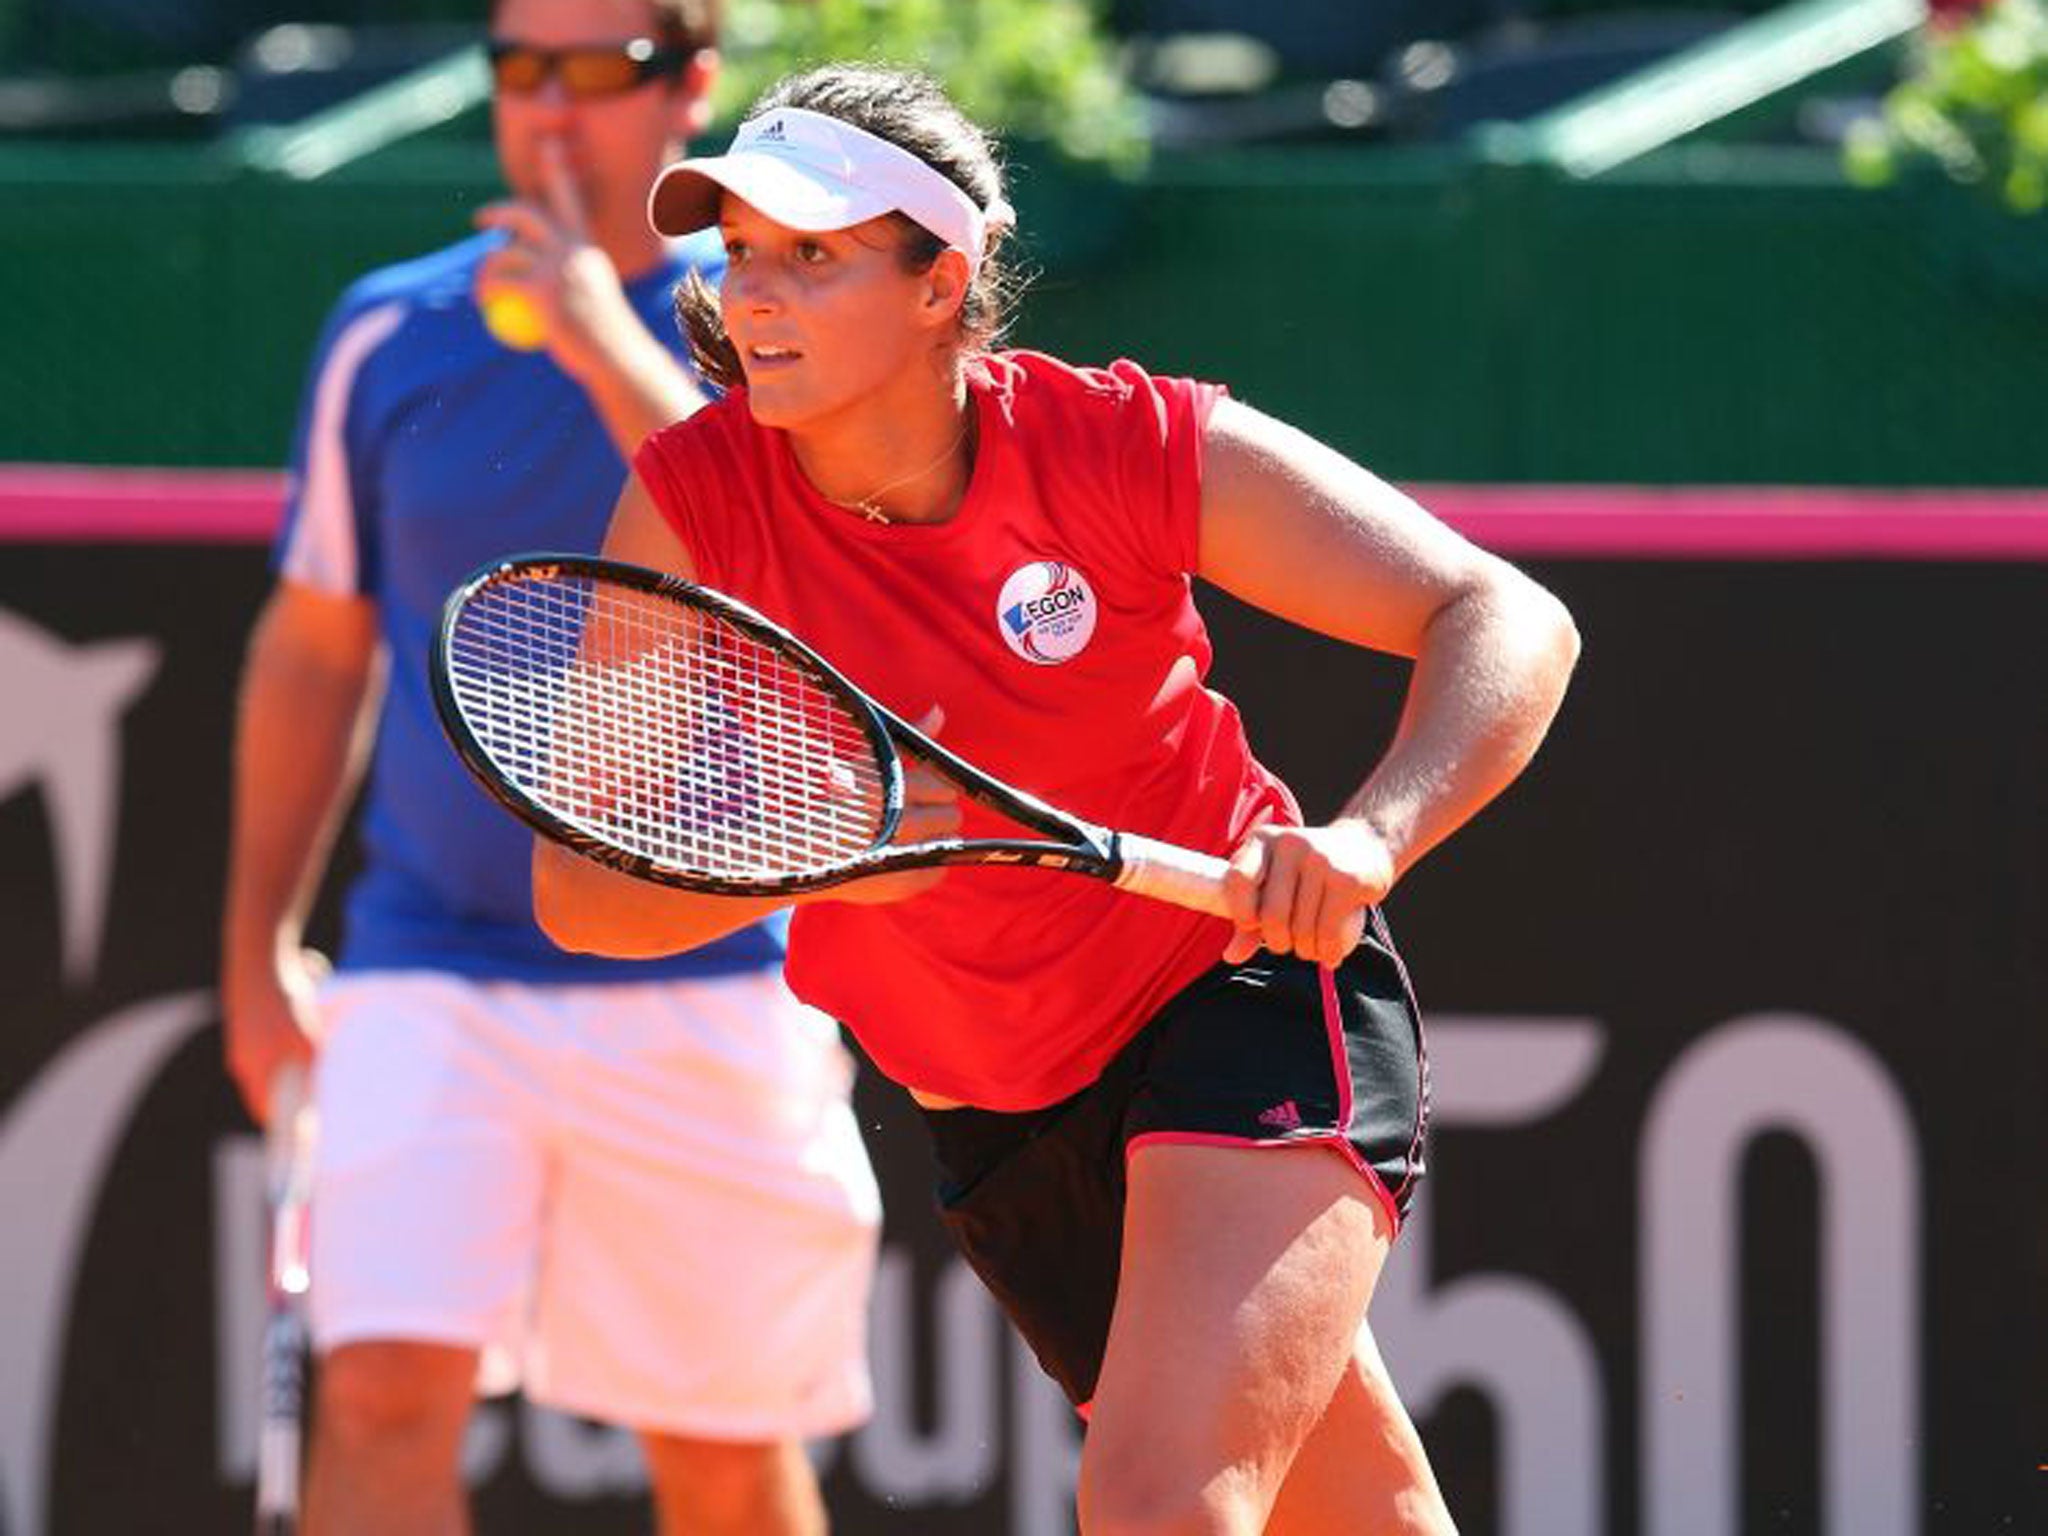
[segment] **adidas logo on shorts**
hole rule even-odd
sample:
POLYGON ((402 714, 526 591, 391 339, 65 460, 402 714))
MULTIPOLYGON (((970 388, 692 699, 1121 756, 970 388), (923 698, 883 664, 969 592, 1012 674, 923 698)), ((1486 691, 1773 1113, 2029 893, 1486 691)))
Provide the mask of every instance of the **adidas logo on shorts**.
POLYGON ((1282 1130, 1300 1129, 1303 1121, 1295 1101, 1290 1099, 1261 1112, 1257 1118, 1260 1124, 1282 1130))

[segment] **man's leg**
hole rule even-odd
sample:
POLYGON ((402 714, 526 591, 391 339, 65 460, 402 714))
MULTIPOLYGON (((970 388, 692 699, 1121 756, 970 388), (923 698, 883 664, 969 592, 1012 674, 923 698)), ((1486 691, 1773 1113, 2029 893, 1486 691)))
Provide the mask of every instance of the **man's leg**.
POLYGON ((321 1361, 317 1375, 307 1496, 310 1536, 455 1536, 470 1529, 460 1479, 460 1450, 477 1383, 478 1343, 511 1338, 521 1316, 546 1187, 542 1145, 529 1123, 534 1050, 504 1019, 488 988, 460 977, 416 971, 342 973, 322 995, 326 1037, 314 1088, 319 1124, 311 1219, 311 1324, 321 1361))
POLYGON ((559 1128, 535 1302, 529 1399, 640 1431, 665 1536, 821 1536, 823 1505, 801 1441, 851 1428, 868 1408, 865 1331, 880 1204, 845 1090, 851 1073, 834 1024, 796 1005, 773 972, 643 985, 559 989, 533 1000, 557 1018, 562 1038, 597 1043, 557 1068, 559 1128))
POLYGON ((655 1493, 660 1536, 825 1536, 827 1521, 815 1474, 800 1442, 723 1442, 661 1434, 641 1436, 655 1493))
POLYGON ((365 1342, 339 1346, 320 1361, 307 1496, 307 1536, 462 1536, 469 1527, 459 1470, 460 1448, 473 1397, 478 1355, 471 1349, 410 1342, 365 1342))

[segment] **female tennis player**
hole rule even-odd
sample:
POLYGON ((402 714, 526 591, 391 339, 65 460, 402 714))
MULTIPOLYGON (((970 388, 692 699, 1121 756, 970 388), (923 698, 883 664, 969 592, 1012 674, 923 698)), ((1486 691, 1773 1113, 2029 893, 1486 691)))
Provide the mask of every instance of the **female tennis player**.
MULTIPOLYGON (((877 698, 999 777, 1092 820, 1229 857, 1229 921, 1044 872, 980 868, 876 876, 798 901, 788 967, 797 994, 840 1019, 927 1111, 945 1219, 967 1257, 1090 1423, 1079 1482, 1084 1532, 1447 1532, 1451 1517, 1364 1322, 1376 1280, 1422 1167, 1427 1078, 1419 1014, 1376 905, 1405 870, 1507 784, 1535 752, 1562 697, 1578 638, 1559 602, 1333 450, 1202 383, 994 348, 1007 280, 995 250, 1011 219, 992 143, 923 78, 833 66, 783 81, 755 105, 727 156, 680 163, 655 184, 650 215, 664 234, 719 226, 730 260, 721 288, 680 300, 699 360, 727 397, 647 441, 613 520, 606 553, 724 589, 791 629, 877 698), (1235 708, 1203 684, 1212 652, 1189 588, 1194 574, 1297 624, 1414 661, 1406 708, 1391 746, 1335 820, 1305 827, 1292 795, 1250 752, 1235 708)), ((758 918, 769 902, 654 889, 542 842, 535 857, 541 923, 564 946, 625 956, 684 949, 758 918)), ((915 774, 901 840, 1002 829, 928 770, 915 774)))

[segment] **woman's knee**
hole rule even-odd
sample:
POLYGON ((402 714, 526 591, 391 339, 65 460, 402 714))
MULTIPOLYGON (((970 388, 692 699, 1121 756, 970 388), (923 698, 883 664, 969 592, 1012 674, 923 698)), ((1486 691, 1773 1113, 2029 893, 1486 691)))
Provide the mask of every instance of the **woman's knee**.
POLYGON ((1138 1447, 1133 1455, 1084 1456, 1077 1490, 1082 1536, 1254 1536, 1262 1527, 1268 1501, 1251 1475, 1203 1473, 1175 1464, 1172 1458, 1146 1454, 1138 1447))

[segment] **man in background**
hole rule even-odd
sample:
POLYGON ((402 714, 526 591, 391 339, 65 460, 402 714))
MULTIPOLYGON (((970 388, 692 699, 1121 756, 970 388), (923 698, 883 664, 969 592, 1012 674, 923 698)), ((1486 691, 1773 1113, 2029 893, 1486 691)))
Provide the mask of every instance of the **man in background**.
POLYGON ((671 286, 692 265, 716 280, 717 244, 671 249, 649 230, 644 201, 657 169, 708 119, 716 0, 498 0, 491 13, 495 145, 513 197, 480 213, 481 235, 357 281, 323 331, 302 412, 273 591, 253 631, 242 684, 222 974, 228 1068, 259 1120, 276 1070, 317 1053, 312 1323, 320 1364, 306 1504, 312 1536, 440 1536, 468 1529, 458 1458, 473 1394, 523 1381, 528 1397, 640 1432, 665 1533, 816 1536, 825 1516, 801 1440, 853 1425, 868 1408, 864 1326, 879 1215, 877 1193, 848 1103, 852 1067, 833 1025, 784 990, 779 933, 757 928, 673 961, 627 965, 557 952, 531 921, 528 832, 475 788, 440 734, 428 692, 426 657, 442 598, 488 557, 524 549, 596 549, 634 446, 703 402, 668 311, 671 286), (360 874, 350 889, 336 974, 320 982, 300 941, 337 826, 367 766, 360 874))

